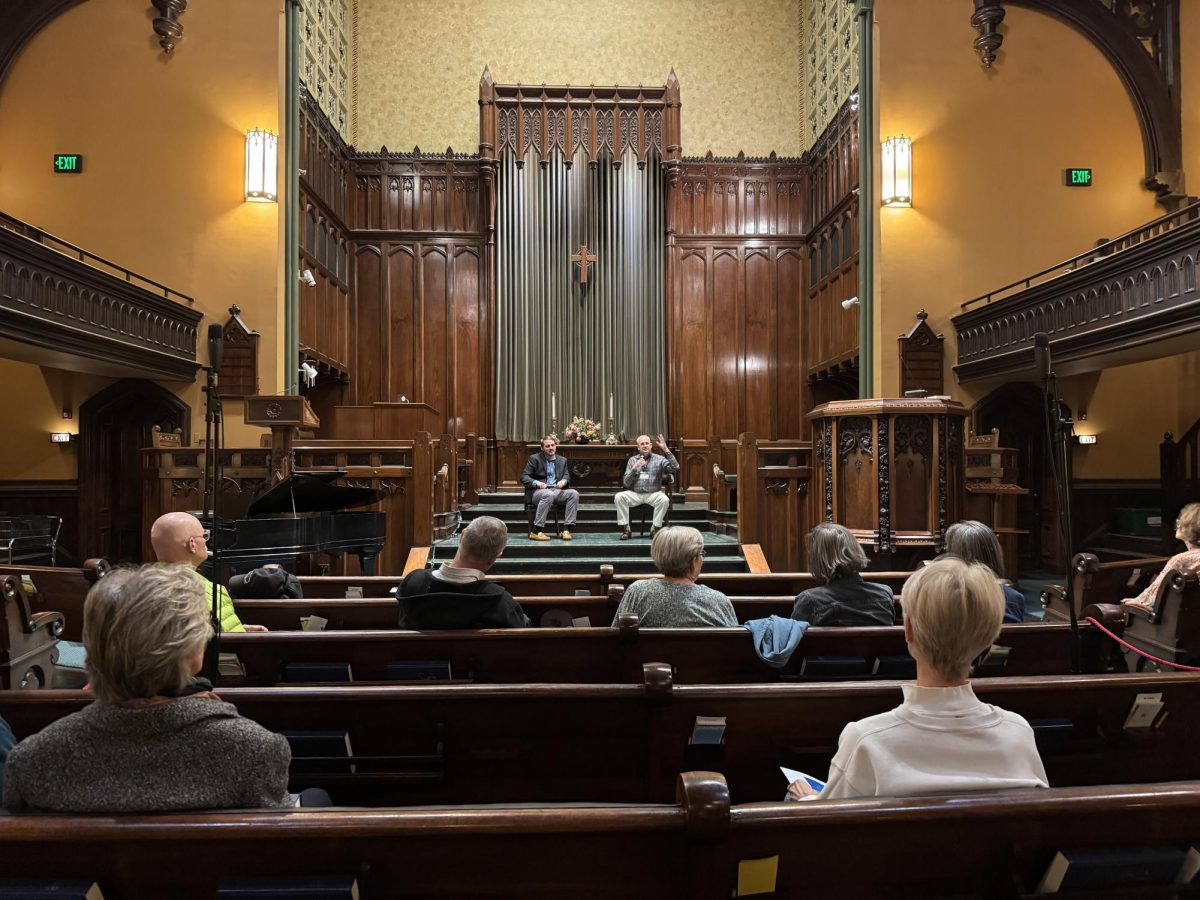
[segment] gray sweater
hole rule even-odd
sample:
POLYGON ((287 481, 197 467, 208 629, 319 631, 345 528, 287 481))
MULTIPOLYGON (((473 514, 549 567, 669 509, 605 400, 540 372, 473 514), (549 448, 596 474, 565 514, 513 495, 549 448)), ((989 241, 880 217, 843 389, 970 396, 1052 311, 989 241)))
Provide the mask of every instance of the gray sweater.
POLYGON ((727 627, 739 627, 731 602, 726 595, 702 585, 667 582, 659 579, 647 579, 635 582, 626 589, 613 620, 613 627, 622 613, 636 613, 640 620, 640 627, 655 628, 727 627))
POLYGON ((235 707, 206 692, 137 708, 96 703, 61 719, 18 743, 9 755, 4 775, 4 807, 13 810, 29 807, 64 812, 143 812, 200 809, 293 807, 288 794, 289 747, 285 738, 239 716, 235 707))

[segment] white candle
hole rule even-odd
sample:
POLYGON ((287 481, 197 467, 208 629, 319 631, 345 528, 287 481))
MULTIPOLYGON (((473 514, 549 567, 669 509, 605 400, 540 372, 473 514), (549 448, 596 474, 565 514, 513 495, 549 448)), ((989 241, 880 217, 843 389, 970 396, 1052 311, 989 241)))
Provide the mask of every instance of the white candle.
POLYGON ((614 418, 614 403, 613 394, 614 393, 610 392, 610 399, 609 418, 614 418))
POLYGON ((556 396, 555 392, 552 392, 551 403, 551 413, 552 419, 556 417, 556 396))

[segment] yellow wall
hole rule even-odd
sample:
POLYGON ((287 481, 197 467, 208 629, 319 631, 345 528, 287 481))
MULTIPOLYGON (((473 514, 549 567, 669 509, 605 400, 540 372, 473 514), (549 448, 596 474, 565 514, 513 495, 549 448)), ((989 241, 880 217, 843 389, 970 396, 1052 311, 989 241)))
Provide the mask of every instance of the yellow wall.
MULTIPOLYGON (((912 209, 879 209, 879 235, 875 389, 882 396, 895 396, 899 389, 896 336, 910 328, 919 307, 929 311, 931 327, 947 336, 945 385, 950 393, 971 405, 996 384, 958 386, 951 369, 956 355, 950 318, 964 301, 1087 250, 1099 237, 1114 237, 1163 213, 1140 183, 1144 170, 1140 131, 1131 103, 1113 68, 1083 36, 1050 17, 1018 7, 1007 7, 1004 45, 992 70, 983 69, 957 5, 934 0, 877 3, 876 36, 880 136, 903 133, 913 139, 914 181, 912 209), (1096 183, 1089 189, 1070 189, 1062 185, 1062 169, 1069 166, 1092 166, 1096 183)), ((1107 372, 1082 387, 1066 381, 1063 394, 1087 394, 1091 409, 1110 436, 1088 450, 1080 477, 1157 477, 1157 441, 1182 415, 1175 397, 1184 372, 1179 361, 1166 360, 1107 372), (1171 401, 1160 417, 1140 400, 1149 384, 1164 385, 1171 401)))
POLYGON ((673 66, 681 84, 683 152, 688 155, 717 154, 798 155, 801 150, 800 35, 800 0, 616 0, 591 6, 570 0, 358 0, 357 144, 360 149, 443 150, 450 144, 458 152, 475 152, 479 140, 478 83, 486 64, 498 83, 663 85, 673 66))
MULTIPOLYGON (((0 209, 194 298, 206 317, 201 324, 200 359, 204 361, 203 332, 211 321, 225 322, 230 304, 237 303, 247 324, 261 332, 260 379, 263 393, 281 389, 282 303, 281 261, 282 204, 243 202, 244 132, 256 126, 281 131, 282 5, 261 0, 208 0, 183 15, 184 36, 170 60, 161 53, 151 27, 152 8, 141 0, 91 0, 59 17, 33 39, 19 57, 0 90, 0 209), (49 168, 52 152, 82 152, 86 169, 81 176, 54 176, 49 168)), ((30 441, 7 442, 0 454, 0 478, 72 478, 76 470, 75 452, 48 445, 49 422, 60 421, 65 394, 76 407, 111 380, 74 375, 11 361, 0 361, 0 419, 28 429, 30 441)), ((260 431, 241 425, 241 403, 227 403, 227 445, 257 444, 260 431)), ((203 400, 198 384, 164 383, 192 406, 194 427, 202 432, 203 400)))

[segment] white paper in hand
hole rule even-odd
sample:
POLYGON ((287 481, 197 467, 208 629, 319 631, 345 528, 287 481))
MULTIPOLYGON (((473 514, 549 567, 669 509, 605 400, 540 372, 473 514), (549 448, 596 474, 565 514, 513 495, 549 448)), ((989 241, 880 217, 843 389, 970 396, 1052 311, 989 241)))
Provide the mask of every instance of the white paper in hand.
POLYGON ((826 783, 802 772, 781 766, 780 769, 790 785, 796 781, 802 780, 815 790, 820 791, 825 788, 826 783))

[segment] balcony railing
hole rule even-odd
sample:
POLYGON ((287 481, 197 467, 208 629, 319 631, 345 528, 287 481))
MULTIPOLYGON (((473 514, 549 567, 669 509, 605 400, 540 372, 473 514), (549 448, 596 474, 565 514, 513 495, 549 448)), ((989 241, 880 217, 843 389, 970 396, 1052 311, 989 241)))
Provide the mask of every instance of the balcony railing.
POLYGON ((192 381, 196 372, 197 328, 203 314, 191 307, 194 299, 21 221, 0 213, 0 337, 28 346, 24 359, 61 368, 100 374, 192 381))
POLYGON ((1034 335, 1043 331, 1049 336, 1057 373, 1071 374, 1173 353, 1200 325, 1200 297, 1196 284, 1196 265, 1200 252, 1200 202, 1192 204, 1059 264, 963 303, 963 311, 952 319, 957 335, 958 361, 955 370, 961 382, 1032 373, 1034 335))

